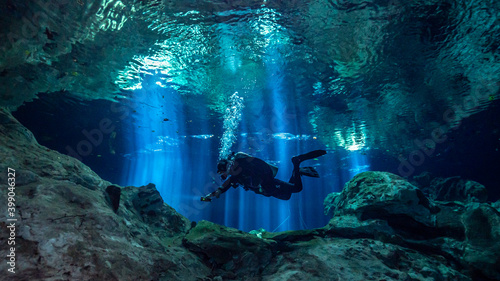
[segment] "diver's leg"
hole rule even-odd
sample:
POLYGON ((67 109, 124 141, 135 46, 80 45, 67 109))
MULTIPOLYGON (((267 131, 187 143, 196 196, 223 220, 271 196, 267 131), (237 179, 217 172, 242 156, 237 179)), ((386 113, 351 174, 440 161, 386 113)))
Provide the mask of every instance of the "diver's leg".
POLYGON ((295 165, 293 166, 298 165, 303 161, 319 157, 326 154, 327 152, 324 150, 316 150, 300 155, 296 156, 292 158, 292 163, 295 165))
POLYGON ((303 161, 301 157, 303 155, 299 155, 292 158, 293 168, 292 175, 289 181, 290 184, 294 185, 294 189, 298 191, 293 191, 296 192, 300 192, 302 189, 302 184, 300 172, 300 163, 303 161))
POLYGON ((291 189, 293 193, 298 192, 300 192, 303 188, 301 178, 299 165, 294 165, 294 169, 291 177, 288 184, 294 186, 291 189))
POLYGON ((300 173, 300 175, 305 176, 318 178, 320 177, 319 174, 314 167, 300 167, 299 171, 300 173))
POLYGON ((296 191, 293 192, 300 192, 302 189, 302 184, 300 172, 300 162, 318 157, 319 157, 328 153, 324 150, 315 150, 304 154, 300 155, 293 157, 292 156, 293 170, 292 175, 289 181, 289 183, 295 185, 295 189, 296 191))
POLYGON ((270 195, 279 199, 286 200, 290 199, 292 193, 297 192, 296 190, 295 192, 295 185, 276 179, 274 179, 272 183, 272 188, 271 186, 268 190, 272 189, 273 190, 270 194, 270 195))

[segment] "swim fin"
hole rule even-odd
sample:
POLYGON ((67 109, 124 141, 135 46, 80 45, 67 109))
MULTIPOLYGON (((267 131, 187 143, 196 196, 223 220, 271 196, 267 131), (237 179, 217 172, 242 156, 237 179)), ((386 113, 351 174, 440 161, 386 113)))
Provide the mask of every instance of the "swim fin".
POLYGON ((299 155, 292 158, 292 163, 295 165, 299 164, 303 161, 316 158, 326 154, 327 152, 324 150, 315 150, 305 154, 299 155))
POLYGON ((301 167, 299 170, 300 175, 304 175, 305 176, 319 178, 320 176, 319 174, 314 167, 301 167))

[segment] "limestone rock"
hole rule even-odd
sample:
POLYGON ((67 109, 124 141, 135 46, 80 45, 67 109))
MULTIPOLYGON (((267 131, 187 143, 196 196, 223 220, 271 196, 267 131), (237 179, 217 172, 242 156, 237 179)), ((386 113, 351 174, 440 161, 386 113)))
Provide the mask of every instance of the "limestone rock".
MULTIPOLYGON (((136 209, 122 205, 117 214, 108 205, 102 192, 91 190, 77 184, 46 179, 16 188, 16 195, 18 226, 19 231, 16 238, 16 249, 19 260, 16 277, 20 280, 37 278, 43 279, 100 280, 127 280, 131 275, 138 279, 148 278, 170 280, 194 280, 193 276, 203 276, 207 269, 198 258, 180 245, 183 232, 176 232, 176 228, 170 226, 179 224, 178 220, 170 223, 166 216, 156 224, 147 223, 138 213, 136 209)), ((129 188, 127 196, 137 194, 140 188, 129 188)), ((0 240, 5 245, 7 238, 3 231, 0 240)), ((6 264, 2 263, 0 269, 6 271, 6 264)), ((171 210, 166 208, 158 213, 165 213, 171 210)), ((1 200, 5 202, 6 198, 1 195, 1 200)), ((170 217, 180 216, 171 213, 170 217)), ((2 228, 6 227, 2 221, 2 228)))
POLYGON ((331 202, 325 202, 327 212, 334 216, 347 215, 355 215, 362 220, 373 218, 393 218, 397 220, 409 217, 418 222, 423 223, 428 223, 428 218, 434 211, 433 207, 428 200, 418 188, 412 185, 402 178, 393 174, 382 172, 365 172, 357 175, 345 185, 341 193, 335 194, 326 198, 331 202))
MULTIPOLYGON (((125 187, 122 191, 122 196, 124 204, 124 212, 122 213, 118 209, 118 214, 122 214, 125 218, 130 218, 132 219, 139 218, 142 222, 155 227, 151 229, 157 236, 166 238, 177 235, 186 233, 191 226, 190 221, 178 213, 164 202, 154 184, 150 184, 139 188, 133 187, 125 187)), ((150 234, 144 233, 146 236, 150 234)))
POLYGON ((114 212, 116 213, 118 211, 121 193, 121 188, 118 186, 111 185, 106 188, 106 193, 105 191, 106 198, 108 202, 111 206, 112 207, 114 212))
POLYGON ((336 207, 338 204, 341 197, 340 196, 341 193, 339 192, 332 192, 331 194, 330 192, 324 200, 324 204, 325 212, 324 210, 325 215, 333 217, 336 207))
POLYGON ((226 278, 235 278, 242 281, 244 277, 257 277, 262 270, 268 265, 273 255, 273 246, 276 242, 266 239, 262 239, 250 234, 234 229, 222 226, 206 221, 201 221, 193 228, 189 232, 185 237, 183 243, 190 250, 203 256, 206 264, 211 267, 217 269, 216 272, 226 278))
MULTIPOLYGON (((180 245, 182 238, 190 226, 189 221, 158 199, 157 191, 154 186, 123 188, 119 207, 116 214, 106 199, 104 187, 110 185, 76 159, 63 155, 39 145, 29 132, 5 110, 0 110, 0 158, 6 160, 2 162, 1 182, 7 182, 6 176, 7 166, 15 170, 16 235, 15 239, 16 267, 16 280, 128 280, 132 279, 177 280, 194 280, 205 277, 210 270, 195 255, 180 245)), ((10 235, 5 231, 0 231, 0 243, 5 246, 10 235)), ((6 275, 9 264, 1 262, 0 269, 6 275)), ((7 192, 0 192, 0 202, 7 202, 7 192)), ((6 229, 6 221, 1 221, 0 228, 6 229)))
POLYGON ((409 251, 405 248, 399 246, 370 239, 323 238, 295 244, 295 250, 284 252, 274 257, 262 273, 264 280, 272 281, 289 280, 308 280, 312 281, 335 280, 430 280, 472 280, 463 274, 444 265, 446 262, 443 258, 439 258, 423 255, 415 251, 409 251))
POLYGON ((434 178, 435 178, 431 173, 427 172, 422 172, 421 174, 417 175, 412 178, 413 181, 412 182, 415 186, 420 187, 420 188, 430 186, 431 183, 434 178))
MULTIPOLYGON (((32 133, 17 121, 6 109, 0 108, 0 153, 2 161, 0 164, 0 169, 3 171, 9 167, 15 170, 18 175, 16 178, 16 185, 20 186, 25 184, 37 182, 44 177, 62 181, 68 181, 94 190, 103 188, 111 184, 103 180, 88 167, 75 159, 67 155, 61 154, 38 144, 32 133)), ((0 182, 6 182, 7 173, 0 173, 0 182)))
POLYGON ((415 182, 428 198, 437 201, 450 201, 473 202, 486 202, 488 197, 486 188, 480 183, 470 180, 463 179, 459 176, 447 178, 433 177, 428 172, 414 178, 415 182))
MULTIPOLYGON (((451 196, 437 197, 442 200, 436 201, 427 199, 419 189, 397 176, 388 173, 376 172, 366 172, 357 175, 349 182, 345 186, 342 192, 329 195, 325 201, 325 213, 333 215, 328 225, 324 227, 325 233, 337 237, 373 238, 381 241, 414 249, 422 253, 433 254, 437 253, 453 263, 461 265, 469 275, 478 280, 487 279, 500 279, 500 212, 492 204, 475 202, 468 197, 462 196, 463 200, 441 201, 446 198, 453 199, 460 199, 450 195, 455 193, 446 193, 451 196)), ((460 179, 452 178, 449 182, 454 182, 463 187, 480 186, 475 184, 468 184, 460 179)))
POLYGON ((493 203, 492 202, 492 207, 496 208, 500 213, 500 200, 499 200, 497 201, 493 203))
POLYGON ((475 204, 467 206, 461 220, 464 224, 467 244, 463 254, 463 258, 470 267, 474 268, 474 270, 494 279, 500 279, 500 212, 488 204, 475 204))

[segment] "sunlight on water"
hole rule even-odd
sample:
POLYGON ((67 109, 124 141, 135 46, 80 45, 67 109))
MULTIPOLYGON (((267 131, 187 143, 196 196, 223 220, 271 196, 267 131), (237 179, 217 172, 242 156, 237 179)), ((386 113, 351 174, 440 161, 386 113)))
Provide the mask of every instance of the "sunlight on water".
POLYGON ((111 29, 114 30, 120 30, 123 26, 127 19, 126 15, 120 12, 127 6, 121 1, 108 1, 104 0, 101 5, 99 9, 95 15, 97 20, 102 23, 99 27, 100 29, 105 30, 111 29))
POLYGON ((130 136, 129 149, 135 152, 129 156, 123 171, 124 181, 129 185, 141 186, 154 182, 164 201, 175 208, 180 208, 181 198, 187 194, 182 192, 183 173, 179 172, 185 164, 186 159, 182 157, 183 149, 186 137, 184 115, 175 107, 179 104, 178 95, 174 91, 159 87, 152 83, 150 87, 135 91, 134 116, 129 125, 133 133, 130 136), (170 118, 168 122, 164 121, 165 117, 170 118))
POLYGON ((366 155, 364 155, 357 153, 352 153, 350 157, 349 158, 349 167, 350 167, 348 171, 349 173, 349 178, 351 178, 360 173, 371 170, 370 169, 370 165, 368 160, 367 159, 366 155))

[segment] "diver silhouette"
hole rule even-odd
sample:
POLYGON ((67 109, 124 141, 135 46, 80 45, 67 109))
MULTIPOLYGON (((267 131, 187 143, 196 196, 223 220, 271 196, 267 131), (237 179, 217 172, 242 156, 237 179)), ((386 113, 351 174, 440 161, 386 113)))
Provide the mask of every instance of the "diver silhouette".
POLYGON ((217 169, 217 173, 221 175, 223 182, 222 186, 213 192, 201 198, 201 201, 211 201, 213 197, 219 198, 220 195, 225 192, 232 186, 235 188, 240 185, 246 190, 250 190, 256 193, 269 197, 271 196, 283 200, 289 200, 292 194, 299 192, 303 189, 301 175, 313 177, 319 177, 319 175, 313 167, 300 167, 301 162, 327 154, 325 150, 316 150, 292 158, 293 168, 292 175, 288 183, 275 178, 278 168, 258 158, 254 157, 242 152, 232 153, 227 159, 223 159, 218 162, 217 169))

